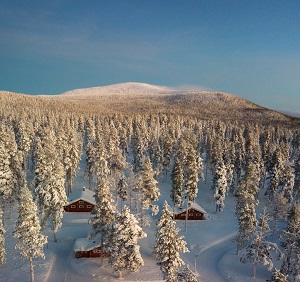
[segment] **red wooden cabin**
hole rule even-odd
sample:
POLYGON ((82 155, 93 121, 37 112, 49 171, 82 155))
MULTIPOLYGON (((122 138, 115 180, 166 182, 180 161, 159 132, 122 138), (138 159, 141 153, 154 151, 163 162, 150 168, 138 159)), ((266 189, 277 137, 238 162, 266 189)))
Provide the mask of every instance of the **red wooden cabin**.
MULTIPOLYGON (((75 242, 74 249, 75 256, 76 258, 80 258, 84 257, 86 258, 99 257, 101 256, 101 245, 92 240, 88 240, 87 238, 77 238, 75 242)), ((104 253, 104 257, 109 257, 109 256, 105 251, 104 253)))
MULTIPOLYGON (((207 219, 207 214, 205 210, 197 204, 192 202, 189 202, 188 207, 188 220, 203 220, 207 219)), ((186 209, 177 209, 177 211, 175 211, 175 219, 180 220, 185 220, 186 218, 186 209)))
POLYGON ((82 190, 77 190, 70 194, 68 198, 68 204, 63 209, 67 212, 91 212, 95 205, 94 194, 96 193, 88 189, 83 188, 82 190))

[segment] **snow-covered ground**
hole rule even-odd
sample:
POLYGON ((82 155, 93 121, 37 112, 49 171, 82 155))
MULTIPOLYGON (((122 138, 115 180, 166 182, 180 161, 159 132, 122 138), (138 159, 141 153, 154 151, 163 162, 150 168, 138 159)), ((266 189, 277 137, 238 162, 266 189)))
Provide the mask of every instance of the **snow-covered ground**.
MULTIPOLYGON (((210 188, 211 183, 208 178, 206 185, 203 181, 199 181, 199 190, 197 201, 207 212, 211 219, 202 221, 189 221, 186 233, 184 221, 177 221, 177 225, 181 230, 181 235, 184 235, 190 252, 181 256, 193 271, 195 267, 203 282, 244 281, 265 281, 271 277, 271 273, 267 271, 266 267, 258 266, 256 279, 252 278, 252 264, 242 264, 236 254, 236 248, 233 239, 236 233, 237 223, 235 218, 234 201, 233 197, 229 195, 225 202, 224 212, 215 213, 215 207, 213 199, 213 192, 210 188)), ((50 230, 45 231, 49 241, 45 251, 46 259, 34 259, 35 280, 48 282, 71 281, 118 281, 118 275, 113 273, 105 260, 105 265, 100 267, 100 258, 85 258, 75 259, 73 250, 75 239, 88 236, 91 227, 88 223, 90 213, 64 213, 62 228, 57 232, 58 242, 53 242, 53 236, 50 230)), ((7 219, 6 232, 6 242, 7 260, 6 264, 0 266, 0 281, 30 281, 29 268, 29 263, 19 258, 14 246, 16 239, 11 236, 17 215, 15 208, 12 219, 7 219)), ((150 222, 150 226, 144 229, 148 236, 140 240, 141 252, 145 265, 136 273, 124 273, 124 281, 162 281, 161 272, 152 255, 152 249, 155 238, 155 221, 159 218, 155 215, 150 222)), ((170 195, 171 181, 159 181, 161 195, 158 203, 161 207, 165 199, 171 206, 170 195)), ((80 189, 87 184, 80 173, 75 182, 75 189, 80 189)))

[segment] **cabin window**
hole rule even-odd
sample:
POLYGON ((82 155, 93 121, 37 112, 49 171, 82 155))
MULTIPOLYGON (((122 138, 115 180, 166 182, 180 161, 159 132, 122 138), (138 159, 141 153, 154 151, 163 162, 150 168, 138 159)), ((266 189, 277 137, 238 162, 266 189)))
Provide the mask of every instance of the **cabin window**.
POLYGON ((84 208, 84 205, 79 205, 79 208, 84 208))
POLYGON ((80 204, 84 204, 84 201, 80 200, 79 203, 80 204))
POLYGON ((95 253, 100 253, 100 250, 98 248, 94 248, 93 251, 95 253))
POLYGON ((92 205, 87 205, 87 208, 92 208, 92 205))
POLYGON ((193 216, 194 214, 193 213, 189 213, 189 216, 193 216))
POLYGON ((195 215, 200 217, 201 215, 201 213, 198 213, 195 215))
POLYGON ((76 208, 76 205, 71 205, 71 208, 76 208))

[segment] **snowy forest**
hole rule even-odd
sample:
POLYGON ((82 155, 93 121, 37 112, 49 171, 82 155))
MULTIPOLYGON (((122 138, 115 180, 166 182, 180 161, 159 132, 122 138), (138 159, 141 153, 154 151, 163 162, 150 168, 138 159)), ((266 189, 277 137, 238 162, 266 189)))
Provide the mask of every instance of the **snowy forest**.
MULTIPOLYGON (((0 101, 0 273, 5 267, 9 256, 27 260, 30 277, 24 279, 34 281, 36 259, 45 258, 45 250, 50 242, 58 242, 63 239, 59 231, 63 227, 64 207, 67 203, 67 198, 75 189, 75 179, 80 169, 84 171, 86 188, 94 191, 96 206, 89 216, 90 233, 89 238, 101 243, 101 252, 109 254, 108 263, 115 278, 126 278, 127 272, 138 272, 144 261, 140 251, 139 242, 148 236, 149 227, 154 222, 154 241, 152 245, 152 255, 161 271, 163 281, 175 282, 202 281, 201 274, 183 260, 182 254, 193 251, 188 248, 189 221, 178 227, 178 221, 174 220, 174 209, 187 207, 204 193, 211 194, 210 201, 206 205, 212 206, 212 214, 221 216, 227 208, 227 201, 233 202, 236 225, 234 240, 236 255, 242 264, 249 264, 252 268, 252 276, 256 277, 256 269, 262 264, 269 272, 269 281, 300 281, 300 129, 298 124, 249 120, 219 120, 216 108, 215 118, 206 119, 199 116, 168 112, 150 113, 146 111, 137 113, 123 113, 119 111, 99 111, 92 101, 89 107, 81 107, 79 102, 67 103, 51 98, 2 93, 0 101), (159 188, 159 182, 168 186, 167 196, 161 200, 162 192, 159 188), (7 252, 7 244, 14 237, 14 251, 7 252), (204 192, 199 183, 206 184, 204 192), (14 218, 14 224, 9 223, 14 218)), ((103 255, 96 262, 103 265, 103 255)))

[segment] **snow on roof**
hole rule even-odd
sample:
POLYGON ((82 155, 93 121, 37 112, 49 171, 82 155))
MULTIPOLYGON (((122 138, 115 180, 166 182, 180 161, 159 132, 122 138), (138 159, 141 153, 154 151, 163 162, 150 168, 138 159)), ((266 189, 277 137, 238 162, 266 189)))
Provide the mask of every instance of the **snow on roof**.
POLYGON ((72 192, 69 196, 67 200, 69 205, 79 200, 83 200, 89 203, 94 205, 96 204, 95 201, 94 196, 95 192, 85 188, 81 189, 79 189, 72 192))
MULTIPOLYGON (((208 214, 207 213, 200 205, 195 202, 193 202, 189 201, 189 207, 188 209, 192 208, 204 214, 208 214)), ((175 210, 175 214, 178 214, 184 212, 186 209, 186 203, 184 203, 183 206, 183 208, 178 208, 178 206, 175 210)))
POLYGON ((77 238, 74 245, 74 252, 81 251, 88 251, 98 247, 102 245, 100 243, 93 240, 89 240, 86 238, 77 238))

